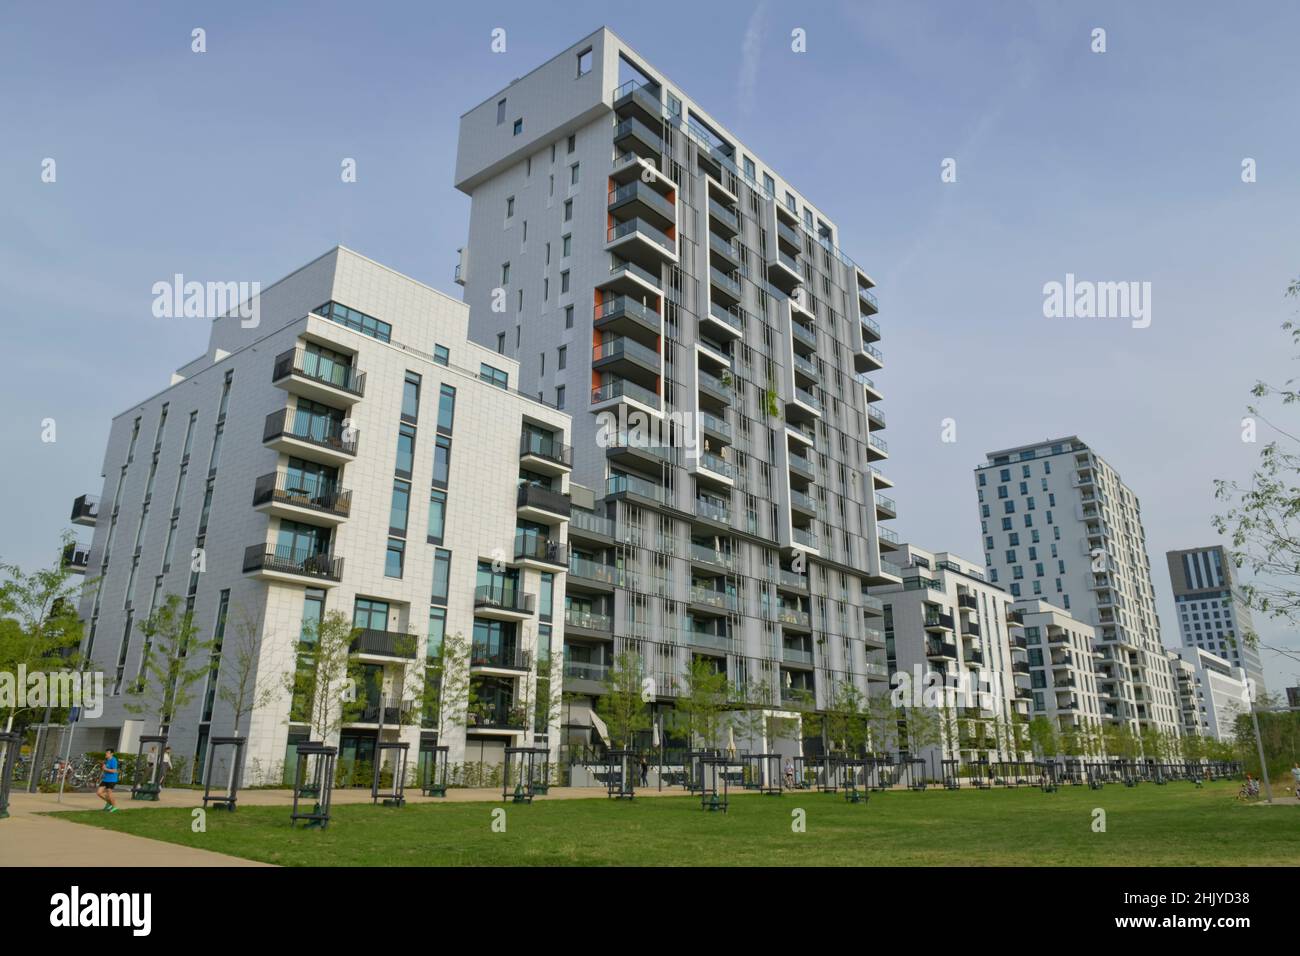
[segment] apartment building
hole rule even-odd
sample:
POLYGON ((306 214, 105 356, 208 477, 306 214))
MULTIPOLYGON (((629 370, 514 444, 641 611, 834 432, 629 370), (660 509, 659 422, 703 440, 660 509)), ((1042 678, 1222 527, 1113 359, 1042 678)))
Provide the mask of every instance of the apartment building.
POLYGON ((213 641, 208 672, 191 703, 166 721, 173 752, 201 766, 210 737, 237 734, 249 738, 245 776, 253 782, 276 779, 300 742, 345 712, 315 720, 282 692, 235 723, 219 688, 237 681, 240 656, 250 653, 258 689, 274 690, 313 652, 313 624, 332 611, 342 612, 357 629, 350 651, 359 673, 356 708, 330 735, 345 765, 369 761, 379 740, 406 740, 413 766, 439 743, 449 746, 451 762, 496 761, 506 744, 558 746, 558 708, 549 704, 563 642, 569 475, 568 415, 518 391, 518 363, 469 341, 467 306, 345 248, 335 248, 262 291, 256 327, 230 316, 213 320, 207 352, 179 369, 165 388, 114 418, 104 459, 102 495, 77 500, 73 520, 95 527, 86 566, 100 584, 82 597, 86 656, 107 674, 104 716, 78 724, 78 747, 133 749, 140 733, 157 733, 157 720, 128 713, 127 692, 140 676, 147 647, 139 625, 170 595, 180 596, 203 641, 213 641), (460 699, 445 698, 442 727, 431 724, 421 706, 427 661, 438 658, 453 635, 469 655, 460 699))
POLYGON ((1169 652, 1179 695, 1180 711, 1185 734, 1210 737, 1226 741, 1234 739, 1236 717, 1250 711, 1251 699, 1246 671, 1225 659, 1200 648, 1182 648, 1169 652))
MULTIPOLYGON (((866 374, 884 367, 873 280, 842 251, 834 220, 612 32, 602 28, 484 100, 461 118, 455 185, 472 199, 468 235, 457 269, 475 340, 519 363, 521 388, 573 414, 573 480, 593 490, 593 510, 572 515, 565 652, 571 693, 594 697, 611 660, 625 649, 640 654, 665 706, 691 660, 705 659, 737 684, 769 687, 772 707, 810 694, 823 707, 834 685, 847 680, 863 690, 885 676, 879 615, 865 588, 900 580, 886 555, 897 546, 881 522, 895 516, 889 481, 875 466, 887 457, 880 392, 866 374)), ((567 719, 575 742, 587 741, 589 720, 578 705, 567 719)))
POLYGON ((1257 648, 1246 643, 1244 637, 1254 631, 1251 611, 1236 585, 1233 563, 1222 546, 1168 551, 1166 556, 1183 648, 1208 652, 1244 670, 1248 678, 1253 679, 1258 693, 1265 690, 1263 668, 1257 648))
POLYGON ((1118 717, 1114 704, 1102 699, 1098 684, 1105 679, 1114 679, 1113 671, 1124 668, 1109 647, 1096 649, 1096 629, 1042 599, 1022 599, 1014 604, 1024 621, 1024 636, 1027 643, 1032 708, 1031 717, 1043 717, 1051 722, 1059 734, 1084 733, 1099 735, 1103 724, 1118 717))
MULTIPOLYGON (((1006 590, 988 582, 983 567, 948 552, 932 552, 904 543, 898 553, 902 560, 901 583, 872 588, 872 595, 881 601, 888 663, 893 686, 905 688, 924 684, 933 673, 949 691, 942 705, 945 715, 941 722, 942 744, 923 748, 918 754, 935 770, 939 759, 1008 761, 1028 754, 1024 734, 1030 704, 1028 646, 1021 613, 1006 590)), ((903 707, 928 706, 913 694, 904 694, 903 707)))
POLYGON ((1096 649, 1119 666, 1103 669, 1099 689, 1109 719, 1126 722, 1135 735, 1148 728, 1175 735, 1180 732, 1179 705, 1167 654, 1162 644, 1139 500, 1114 469, 1084 442, 1073 436, 990 452, 985 463, 974 470, 989 580, 1007 587, 1015 598, 1042 598, 1068 612, 1076 620, 1096 628, 1096 649))

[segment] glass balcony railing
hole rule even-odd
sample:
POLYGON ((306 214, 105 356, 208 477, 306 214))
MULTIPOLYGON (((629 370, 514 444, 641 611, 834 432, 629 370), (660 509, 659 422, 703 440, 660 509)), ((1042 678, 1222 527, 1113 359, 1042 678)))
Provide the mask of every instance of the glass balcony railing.
POLYGON ((658 289, 662 289, 662 282, 661 277, 655 275, 643 267, 627 261, 620 261, 611 265, 610 271, 611 275, 622 273, 635 276, 658 289))
POLYGON ((778 569, 778 574, 777 578, 779 583, 788 587, 806 589, 808 585, 808 579, 806 574, 785 569, 778 569))
POLYGON ((696 498, 695 503, 695 515, 724 524, 730 524, 730 513, 728 505, 710 499, 696 498))
POLYGON ((735 466, 717 455, 708 452, 704 452, 699 455, 699 466, 713 473, 734 480, 737 474, 735 466))
POLYGON ((675 219, 675 209, 673 203, 661 194, 640 181, 633 181, 608 192, 608 205, 613 206, 631 199, 635 199, 654 209, 667 219, 671 220, 675 219))
POLYGON ((800 648, 785 647, 782 651, 782 660, 786 662, 809 665, 813 664, 813 651, 800 648))
POLYGON ((737 300, 741 295, 741 286, 739 281, 731 277, 714 267, 710 267, 710 276, 713 283, 725 291, 730 292, 737 300))
POLYGON ((738 609, 738 599, 736 594, 701 586, 692 586, 690 593, 690 602, 724 610, 734 611, 738 609))
POLYGON ((796 369, 802 372, 807 376, 815 378, 819 377, 816 364, 807 358, 797 353, 793 353, 793 364, 796 369))
POLYGON ((594 322, 599 323, 607 319, 625 315, 635 320, 648 329, 658 332, 661 325, 661 316, 651 308, 626 296, 617 296, 595 307, 594 312, 594 322))
POLYGON ((802 403, 815 409, 821 410, 821 404, 811 391, 795 386, 794 391, 796 398, 802 403))
POLYGON ((611 585, 621 585, 623 578, 622 569, 571 554, 569 565, 569 575, 579 578, 611 585))
POLYGON ((887 445, 885 441, 874 434, 870 434, 868 437, 868 444, 872 447, 877 449, 883 452, 887 452, 887 445))
POLYGON ((777 256, 777 260, 791 271, 798 275, 800 272, 797 261, 794 257, 782 251, 778 251, 777 256))
POLYGON ((627 398, 644 403, 655 409, 660 409, 660 398, 656 393, 642 386, 624 379, 615 379, 593 389, 591 400, 593 404, 620 398, 627 398))
POLYGON ((777 609, 777 619, 780 624, 810 628, 810 613, 802 609, 782 606, 777 609))
POLYGON ((543 435, 535 432, 527 431, 521 434, 520 447, 520 457, 530 456, 544 459, 565 466, 572 466, 572 448, 551 436, 543 435))
POLYGON ((878 507, 892 513, 896 513, 896 502, 890 497, 877 493, 875 495, 875 501, 878 507))
POLYGON ((811 346, 816 347, 817 343, 817 337, 815 331, 798 322, 792 322, 791 327, 795 337, 796 338, 811 346))
POLYGON ((810 496, 792 488, 790 491, 790 498, 792 505, 799 507, 806 511, 817 514, 817 502, 810 496))
POLYGON ((811 480, 815 479, 815 469, 811 460, 795 454, 790 454, 788 458, 789 469, 811 480))
POLYGON ((700 387, 730 403, 733 396, 732 386, 715 376, 701 369, 698 373, 700 387))
POLYGON ((693 560, 709 563, 730 569, 734 569, 734 554, 698 544, 692 542, 691 547, 691 556, 693 560))
POLYGON ((792 536, 795 543, 814 550, 818 548, 819 544, 818 536, 813 532, 809 530, 796 527, 792 529, 792 536))
POLYGON ((564 665, 564 676, 571 679, 604 682, 608 680, 609 672, 609 665, 601 663, 592 663, 573 661, 566 661, 564 665))
POLYGON ((612 538, 615 534, 615 523, 613 519, 578 509, 572 509, 570 516, 570 530, 575 528, 612 538))
POLYGON ((711 317, 733 328, 740 333, 744 331, 744 323, 738 309, 727 308, 718 303, 711 302, 709 312, 711 317))
POLYGON ((667 503, 667 494, 664 487, 648 480, 628 475, 615 475, 609 477, 606 482, 606 491, 607 495, 630 494, 660 503, 667 503))
POLYGON ((636 233, 646 236, 668 252, 675 253, 676 247, 675 242, 659 229, 645 220, 638 218, 618 223, 607 230, 607 241, 612 243, 629 235, 636 233))
POLYGON ((715 200, 711 199, 708 202, 709 214, 720 222, 729 227, 734 231, 739 232, 739 221, 736 213, 726 208, 715 200))
POLYGON ((730 441, 732 434, 732 430, 730 425, 724 420, 707 412, 700 412, 700 422, 702 426, 715 434, 720 435, 730 441))
POLYGON ((612 630, 612 617, 607 614, 586 610, 567 608, 565 614, 566 625, 595 631, 608 632, 612 630))
POLYGON ((609 358, 625 357, 636 360, 657 370, 660 366, 660 357, 658 352, 622 335, 608 339, 593 348, 593 363, 609 358))

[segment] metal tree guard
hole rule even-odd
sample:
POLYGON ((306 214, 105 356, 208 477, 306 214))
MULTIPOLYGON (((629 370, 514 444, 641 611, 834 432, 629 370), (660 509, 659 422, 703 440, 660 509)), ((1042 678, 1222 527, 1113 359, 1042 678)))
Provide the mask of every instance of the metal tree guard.
POLYGON ((974 769, 972 777, 972 785, 978 790, 991 789, 992 784, 989 779, 988 771, 989 767, 987 757, 980 757, 974 761, 971 765, 974 769))
POLYGON ((404 791, 409 749, 409 743, 396 741, 377 741, 373 761, 373 771, 371 792, 372 796, 372 805, 378 804, 381 799, 384 806, 399 808, 405 805, 404 791), (381 778, 385 752, 392 752, 394 756, 394 764, 391 790, 381 793, 381 778))
POLYGON ((529 789, 533 796, 545 796, 549 793, 550 779, 550 751, 544 747, 534 747, 534 758, 529 768, 529 789))
POLYGON ((161 790, 164 772, 163 759, 168 737, 160 735, 150 736, 140 736, 138 750, 133 771, 133 783, 131 794, 132 800, 143 800, 158 801, 161 790))
POLYGON ((236 808, 238 792, 241 784, 243 756, 247 740, 245 737, 213 737, 210 742, 208 757, 205 764, 203 805, 206 809, 210 805, 217 809, 223 809, 233 812, 236 808), (233 747, 233 753, 230 759, 230 771, 224 793, 213 794, 213 776, 218 748, 233 747))
POLYGON ((817 791, 825 793, 833 793, 838 792, 837 767, 841 757, 835 754, 823 753, 816 758, 816 765, 815 774, 817 791))
POLYGON ((797 789, 801 790, 810 789, 808 781, 808 774, 812 772, 808 766, 808 759, 802 755, 798 755, 791 759, 794 780, 793 789, 797 789))
POLYGON ((291 826, 296 827, 298 820, 305 820, 307 828, 327 828, 330 819, 335 770, 338 749, 319 742, 308 741, 298 744, 295 772, 294 801, 291 813, 291 826), (313 805, 310 811, 300 809, 301 798, 313 799, 313 805))
POLYGON ((430 759, 425 762, 422 784, 422 792, 425 796, 446 797, 448 786, 449 746, 437 746, 428 751, 430 759))
POLYGON ((606 756, 606 780, 607 796, 612 799, 635 799, 635 781, 637 756, 635 752, 630 750, 609 750, 606 756))
POLYGON ((1056 793, 1059 787, 1058 778, 1058 764, 1054 761, 1042 761, 1037 764, 1040 772, 1040 787, 1043 793, 1056 793))
POLYGON ((954 758, 941 759, 941 771, 945 789, 952 790, 957 790, 961 788, 961 760, 954 758))
POLYGON ((906 768, 905 772, 908 782, 909 789, 916 791, 923 791, 928 787, 923 775, 925 768, 925 760, 919 757, 905 759, 903 763, 906 768))
POLYGON ((868 768, 866 758, 845 756, 839 759, 838 766, 840 777, 840 784, 844 791, 846 802, 855 804, 859 803, 866 804, 869 796, 866 788, 868 768), (859 788, 859 778, 861 778, 862 788, 859 788))
POLYGON ((502 799, 518 804, 532 802, 534 794, 532 784, 534 772, 533 767, 537 752, 535 747, 506 747, 503 767, 502 786, 502 799))
POLYGON ((16 732, 0 733, 0 819, 8 818, 9 814, 10 795, 13 775, 17 756, 21 746, 22 736, 16 732))
POLYGON ((703 789, 704 764, 705 760, 721 756, 717 750, 687 750, 685 757, 685 764, 686 786, 689 792, 697 792, 703 789))
POLYGON ((701 808, 706 811, 727 813, 729 796, 726 758, 719 755, 702 757, 700 764, 701 774, 701 808))
POLYGON ((780 795, 783 789, 782 782, 783 771, 780 754, 770 753, 750 754, 744 756, 746 776, 750 778, 746 785, 746 789, 755 789, 762 795, 780 795))

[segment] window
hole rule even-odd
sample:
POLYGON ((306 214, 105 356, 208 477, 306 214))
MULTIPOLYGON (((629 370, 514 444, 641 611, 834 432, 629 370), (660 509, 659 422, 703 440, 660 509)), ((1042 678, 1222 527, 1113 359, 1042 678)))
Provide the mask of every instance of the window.
POLYGON ((508 389, 508 373, 481 362, 479 378, 484 381, 503 389, 508 389))
POLYGON ((451 552, 440 548, 435 550, 433 578, 431 596, 431 603, 445 606, 448 601, 451 558, 451 552))
POLYGON ((570 134, 567 140, 566 152, 569 154, 574 154, 576 147, 576 134, 570 134))
POLYGON ((565 370, 566 366, 567 352, 567 347, 562 346, 557 349, 557 370, 565 370))
POLYGON ((501 267, 501 285, 504 286, 509 284, 510 278, 510 262, 504 262, 501 267))
POLYGON ((573 199, 567 199, 564 204, 564 221, 567 222, 572 220, 573 210, 573 199))
POLYGON ((451 449, 451 439, 440 434, 435 440, 434 471, 432 481, 435 487, 447 488, 449 479, 449 468, 451 449))
POLYGON ((591 72, 593 63, 593 53, 592 48, 588 48, 577 54, 577 77, 581 77, 591 72))
POLYGON ((575 163, 570 168, 570 186, 579 184, 580 172, 579 174, 580 167, 580 163, 575 163))
POLYGON ((411 477, 413 466, 416 429, 408 424, 402 424, 399 429, 396 470, 397 474, 404 477, 411 477))
POLYGON ((506 201, 506 218, 508 219, 514 216, 515 196, 509 196, 506 201))
POLYGON ((765 172, 763 175, 763 189, 766 194, 771 197, 775 197, 775 183, 773 177, 769 174, 765 172))
POLYGON ((385 565, 385 576, 393 578, 401 578, 403 574, 404 556, 404 541, 398 538, 390 538, 387 545, 385 565))
POLYGON ((522 118, 514 120, 512 135, 516 136, 521 134, 523 130, 523 123, 522 118))
POLYGON ((405 536, 409 511, 410 497, 410 483, 399 479, 394 481, 390 515, 389 534, 405 536))
POLYGON ((430 544, 441 544, 445 533, 447 497, 446 492, 433 488, 430 493, 430 501, 427 531, 427 539, 430 544))
POLYGON ((562 257, 570 257, 572 253, 572 235, 570 234, 562 237, 562 257))
POLYGON ((497 337, 497 352, 500 354, 504 354, 505 348, 505 342, 506 336, 504 332, 500 332, 497 337))
POLYGON ((304 644, 314 644, 317 639, 317 632, 324 612, 325 598, 325 591, 318 589, 307 589, 305 593, 300 642, 304 644))
POLYGON ((434 354, 434 362, 445 367, 449 365, 449 350, 446 346, 440 345, 435 345, 434 354))
POLYGON ((556 391, 556 400, 555 404, 558 409, 565 409, 565 386, 557 386, 556 391))
POLYGON ((565 322, 565 329, 572 329, 574 325, 574 305, 569 305, 564 308, 565 322))
POLYGON ((560 275, 561 283, 561 295, 570 291, 570 270, 563 270, 560 275))
POLYGON ((445 632, 446 620, 446 609, 439 607, 430 608, 428 635, 426 649, 426 656, 431 659, 440 657, 445 632))
POLYGON ((437 427, 439 432, 450 434, 452 430, 455 410, 456 390, 453 386, 442 384, 440 391, 440 395, 437 427))
POLYGON ((405 378, 401 413, 402 419, 413 422, 418 420, 419 397, 421 378, 418 374, 408 371, 405 378))
POLYGON ((353 627, 363 629, 383 631, 387 630, 389 607, 387 602, 363 598, 357 598, 354 607, 353 627))
POLYGON ((744 178, 750 182, 754 182, 756 178, 756 168, 752 159, 748 157, 743 157, 743 172, 744 178))
POLYGON ((506 115, 506 99, 503 98, 497 102, 497 116, 496 120, 498 126, 504 123, 506 115))

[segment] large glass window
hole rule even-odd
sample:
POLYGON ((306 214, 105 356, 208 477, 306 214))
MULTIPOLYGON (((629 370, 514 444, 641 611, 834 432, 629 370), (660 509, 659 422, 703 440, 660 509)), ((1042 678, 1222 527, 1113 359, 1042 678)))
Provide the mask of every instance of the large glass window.
POLYGON ((394 481, 390 515, 389 534, 405 536, 407 525, 410 501, 410 483, 399 479, 394 481))
POLYGON ((455 410, 456 390, 453 386, 443 384, 440 389, 438 420, 437 427, 439 432, 450 434, 452 430, 455 410))
POLYGON ((275 552, 278 559, 301 563, 311 556, 328 553, 330 538, 329 529, 281 519, 278 532, 275 552))
POLYGON ((451 439, 441 435, 436 438, 435 447, 433 481, 434 486, 443 488, 447 487, 449 480, 449 468, 451 449, 451 439))
POLYGON ((366 314, 334 302, 328 302, 313 311, 317 314, 361 333, 385 342, 390 341, 391 325, 366 314))
POLYGON ((396 472, 403 477, 410 477, 412 473, 415 446, 416 430, 412 425, 404 423, 399 426, 397 451, 396 472))
POLYGON ((427 536, 429 543, 440 544, 444 538, 447 501, 447 492, 432 488, 430 494, 429 515, 428 519, 427 536))
POLYGON ((389 607, 388 602, 362 598, 357 598, 354 608, 353 626, 357 628, 383 631, 387 630, 389 607))
POLYGON ((403 419, 412 422, 418 420, 418 412, 421 377, 416 373, 408 371, 405 376, 401 414, 403 419))
POLYGON ((498 387, 504 389, 508 389, 508 373, 490 366, 485 363, 481 363, 480 368, 480 379, 498 387))
POLYGON ((426 655, 429 659, 440 657, 445 636, 446 620, 446 609, 441 607, 432 607, 429 613, 429 622, 426 649, 426 655))
POLYGON ((431 604, 446 605, 449 594, 450 568, 452 555, 450 551, 443 549, 435 550, 433 580, 431 594, 431 604))
POLYGON ((324 612, 325 600, 325 591, 321 589, 307 589, 305 593, 303 614, 300 641, 304 644, 315 644, 318 638, 318 629, 324 612))
POLYGON ((401 578, 403 574, 404 558, 404 541, 398 538, 389 538, 387 546, 385 564, 385 575, 394 578, 401 578))

